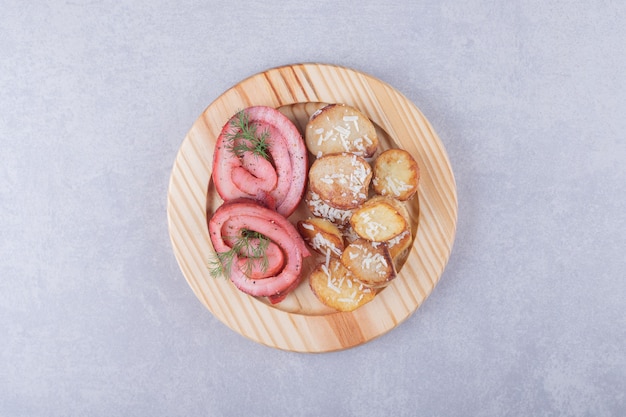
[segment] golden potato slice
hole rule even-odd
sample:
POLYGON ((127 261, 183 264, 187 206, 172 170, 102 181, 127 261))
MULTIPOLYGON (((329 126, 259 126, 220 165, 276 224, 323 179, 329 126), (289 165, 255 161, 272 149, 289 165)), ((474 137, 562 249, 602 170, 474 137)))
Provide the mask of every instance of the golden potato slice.
POLYGON ((344 210, 354 209, 362 204, 368 197, 370 183, 372 175, 372 170, 368 162, 363 158, 353 154, 345 153, 325 155, 314 161, 309 170, 309 185, 311 190, 320 196, 322 200, 332 207, 344 210))
POLYGON ((390 205, 396 209, 400 215, 402 215, 408 225, 410 222, 410 217, 408 209, 405 202, 386 196, 376 195, 367 200, 365 204, 369 205, 374 204, 378 202, 383 202, 390 205))
POLYGON ((411 247, 412 241, 412 235, 410 229, 407 227, 403 232, 391 239, 385 242, 387 244, 391 258, 394 260, 394 264, 397 267, 395 263, 401 256, 405 255, 405 252, 411 247))
POLYGON ((343 210, 332 207, 322 200, 318 194, 313 192, 309 187, 305 194, 305 202, 309 210, 313 216, 326 219, 338 226, 343 226, 348 224, 353 211, 351 210, 343 210))
POLYGON ((420 173, 418 165, 412 156, 407 151, 400 149, 390 149, 383 152, 376 158, 373 168, 373 178, 372 183, 374 191, 378 194, 395 198, 404 201, 412 197, 416 192, 418 188, 420 173))
POLYGON ((371 157, 377 150, 379 141, 373 124, 368 117, 355 108, 344 104, 332 104, 322 108, 312 115, 305 129, 305 141, 308 150, 318 158, 327 154, 347 152, 366 157, 371 157))
POLYGON ((392 280, 396 277, 396 273, 392 259, 387 244, 383 242, 373 242, 363 239, 359 239, 346 247, 340 259, 342 264, 352 273, 357 281, 370 288, 381 288, 386 286, 392 280))
MULTIPOLYGON (((392 258, 397 271, 399 267, 404 261, 413 241, 413 237, 411 231, 410 218, 408 209, 405 202, 384 196, 374 196, 368 200, 365 204, 369 205, 381 201, 386 203, 392 205, 405 220, 407 225, 405 229, 398 235, 388 240, 384 241, 388 246, 391 258, 392 258)), ((343 228, 344 240, 349 244, 361 237, 354 232, 353 227, 343 228)))
POLYGON ((323 255, 329 255, 333 257, 340 257, 344 249, 344 243, 341 231, 332 223, 328 220, 320 218, 309 218, 309 219, 298 221, 297 228, 306 243, 315 251, 323 255))
POLYGON ((376 291, 361 284, 355 281, 351 272, 343 266, 338 259, 331 258, 328 264, 324 263, 319 264, 313 271, 309 278, 309 283, 312 290, 316 296, 323 304, 339 311, 352 311, 370 301, 375 297, 376 291))
POLYGON ((385 197, 378 199, 373 199, 368 201, 361 207, 355 210, 351 216, 350 223, 355 232, 362 238, 372 241, 379 242, 383 242, 392 239, 401 233, 408 227, 408 223, 404 215, 396 208, 394 202, 388 201, 393 199, 385 197))

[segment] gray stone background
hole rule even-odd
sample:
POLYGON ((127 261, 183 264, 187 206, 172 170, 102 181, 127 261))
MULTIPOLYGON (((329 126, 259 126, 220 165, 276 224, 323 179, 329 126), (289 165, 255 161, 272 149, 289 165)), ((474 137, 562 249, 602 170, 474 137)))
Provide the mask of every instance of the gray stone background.
POLYGON ((338 1, 292 2, 268 1, 31 1, 0 0, 0 416, 626 416, 626 255, 626 3, 619 1, 338 1), (201 112, 226 89, 249 76, 272 67, 299 62, 333 63, 364 71, 394 86, 412 100, 432 123, 448 152, 458 186, 459 220, 454 250, 439 285, 420 309, 389 334, 354 349, 321 355, 289 353, 261 346, 229 330, 200 305, 180 272, 169 242, 165 207, 170 170, 184 135, 201 112))

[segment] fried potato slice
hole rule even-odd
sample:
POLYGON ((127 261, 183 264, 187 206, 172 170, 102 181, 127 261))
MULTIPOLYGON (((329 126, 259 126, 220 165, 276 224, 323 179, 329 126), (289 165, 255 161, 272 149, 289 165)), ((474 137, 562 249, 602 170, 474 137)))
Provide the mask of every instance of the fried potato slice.
POLYGON ((338 227, 326 219, 318 218, 310 218, 297 222, 297 228, 306 243, 315 251, 323 255, 328 255, 334 257, 340 257, 344 249, 344 242, 342 234, 338 227))
POLYGON ((309 186, 312 191, 319 195, 322 200, 332 207, 344 210, 355 209, 368 199, 369 187, 372 176, 372 169, 368 162, 362 157, 348 153, 339 153, 324 156, 314 161, 309 170, 309 186))
POLYGON ((418 188, 420 173, 418 164, 408 151, 400 149, 390 149, 383 152, 376 158, 373 168, 373 177, 372 182, 373 190, 378 194, 386 196, 390 196, 399 200, 405 201, 411 198, 416 192, 418 188))
POLYGON ((390 205, 397 210, 399 214, 403 217, 408 225, 410 222, 410 217, 408 209, 405 202, 392 198, 388 196, 375 195, 366 201, 367 206, 368 205, 374 204, 378 202, 383 202, 390 205))
POLYGON ((408 227, 408 223, 407 219, 392 200, 391 198, 381 196, 380 198, 373 198, 367 201, 359 208, 354 211, 349 222, 356 234, 365 239, 376 242, 383 242, 391 239, 397 236, 401 233, 408 227))
POLYGON ((398 235, 391 239, 384 242, 387 244, 391 258, 394 260, 394 264, 401 256, 405 255, 405 253, 411 246, 413 240, 411 232, 408 226, 407 228, 398 235))
POLYGON ((352 311, 372 300, 376 296, 376 291, 361 284, 354 280, 353 274, 336 258, 331 258, 328 264, 324 263, 318 264, 309 277, 309 282, 311 289, 318 299, 325 305, 339 311, 352 311))
POLYGON ((377 289, 385 287, 392 280, 396 277, 396 273, 391 255, 386 242, 374 242, 363 239, 358 239, 346 247, 340 259, 342 264, 352 273, 357 281, 368 287, 377 289))
POLYGON ((327 154, 347 152, 366 157, 371 157, 376 152, 379 143, 375 127, 368 117, 355 108, 344 104, 331 104, 322 108, 312 115, 305 129, 305 141, 308 150, 318 158, 327 154))

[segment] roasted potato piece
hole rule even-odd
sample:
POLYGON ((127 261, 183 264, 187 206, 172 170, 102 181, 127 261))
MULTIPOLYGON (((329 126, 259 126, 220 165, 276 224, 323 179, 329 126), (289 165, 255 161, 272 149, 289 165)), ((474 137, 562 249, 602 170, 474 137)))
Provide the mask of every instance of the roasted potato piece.
POLYGON ((374 191, 378 194, 395 198, 399 200, 405 201, 412 197, 416 192, 418 187, 420 175, 418 164, 411 155, 407 151, 400 149, 390 149, 381 153, 374 162, 372 183, 374 191))
POLYGON ((313 192, 309 187, 305 194, 305 202, 309 210, 313 216, 326 219, 339 226, 343 226, 349 224, 349 221, 352 214, 352 210, 343 210, 332 207, 322 200, 318 194, 313 192))
POLYGON ((347 152, 366 157, 371 157, 377 150, 379 141, 373 124, 368 117, 355 108, 344 104, 332 104, 322 108, 312 115, 305 129, 305 140, 308 150, 318 158, 327 154, 347 152))
POLYGON ((402 215, 408 225, 410 222, 410 218, 408 209, 405 202, 387 196, 375 195, 366 201, 367 205, 375 204, 377 202, 383 202, 390 205, 396 209, 400 215, 402 215))
POLYGON ((353 154, 345 153, 337 153, 324 156, 314 161, 309 170, 309 185, 311 190, 320 196, 322 200, 332 207, 344 210, 354 209, 367 200, 372 173, 369 163, 363 158, 353 154))
POLYGON ((410 229, 407 227, 403 232, 391 239, 385 242, 387 244, 391 258, 395 261, 399 258, 411 247, 412 241, 412 235, 410 229))
POLYGON ((396 273, 392 259, 386 242, 373 242, 363 239, 359 239, 346 247, 340 259, 342 264, 352 273, 357 281, 370 288, 381 288, 386 286, 392 280, 396 277, 396 273))
POLYGON ((309 282, 311 289, 318 299, 325 305, 340 311, 352 311, 370 301, 375 297, 376 291, 361 284, 355 281, 351 272, 343 266, 339 259, 331 258, 328 264, 322 263, 317 266, 310 275, 309 282))
POLYGON ((368 240, 376 242, 383 242, 392 239, 401 233, 408 227, 408 223, 404 215, 395 207, 396 205, 391 198, 384 197, 369 200, 361 207, 355 210, 351 216, 350 223, 355 232, 361 237, 368 240))
POLYGON ((340 257, 344 249, 344 241, 341 231, 332 223, 328 220, 320 218, 309 218, 309 219, 298 221, 297 226, 298 230, 306 243, 315 251, 323 255, 329 255, 333 257, 340 257))

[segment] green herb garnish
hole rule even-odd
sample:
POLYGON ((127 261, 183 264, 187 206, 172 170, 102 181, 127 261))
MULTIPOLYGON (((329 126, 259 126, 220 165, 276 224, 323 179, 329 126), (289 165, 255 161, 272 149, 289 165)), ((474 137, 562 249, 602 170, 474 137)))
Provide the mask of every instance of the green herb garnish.
POLYGON ((232 263, 237 256, 243 256, 246 260, 243 271, 245 275, 249 275, 257 264, 262 271, 266 271, 269 266, 269 262, 267 256, 267 250, 269 245, 270 239, 264 235, 255 231, 243 229, 240 235, 226 238, 234 240, 232 247, 228 251, 222 252, 216 252, 214 258, 209 261, 209 271, 212 277, 223 276, 228 277, 232 267, 232 263))
POLYGON ((249 121, 249 116, 244 110, 240 110, 231 121, 231 126, 234 130, 224 135, 227 142, 227 148, 237 156, 242 157, 245 152, 252 152, 255 156, 260 156, 267 160, 270 160, 268 139, 270 135, 268 129, 259 134, 257 132, 257 125, 249 121))

